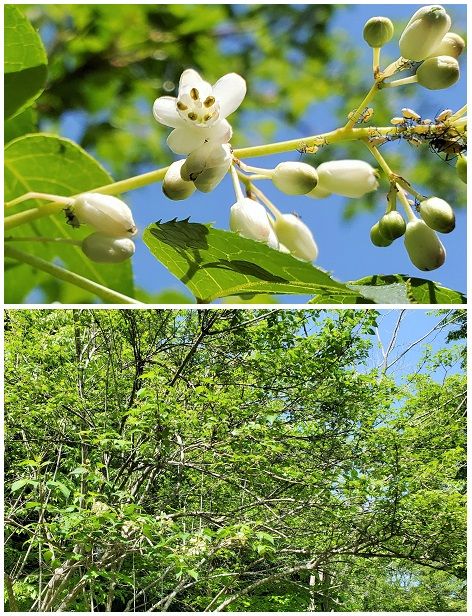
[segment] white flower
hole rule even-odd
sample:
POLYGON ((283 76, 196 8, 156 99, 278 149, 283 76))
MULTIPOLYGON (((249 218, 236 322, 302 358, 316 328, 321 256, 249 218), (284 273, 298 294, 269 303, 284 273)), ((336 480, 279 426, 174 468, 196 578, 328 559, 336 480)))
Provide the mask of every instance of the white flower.
POLYGON ((258 202, 249 198, 241 198, 230 208, 230 229, 244 237, 266 243, 273 248, 278 248, 278 241, 271 224, 265 208, 258 202))
MULTIPOLYGON (((322 163, 317 169, 318 175, 318 184, 316 188, 318 191, 323 190, 336 194, 352 198, 357 198, 378 188, 378 183, 375 169, 365 162, 360 160, 339 160, 322 163)), ((318 196, 314 194, 311 196, 318 196)))
POLYGON ((174 128, 167 140, 168 145, 177 154, 187 154, 207 141, 226 143, 231 139, 232 131, 230 124, 224 119, 239 107, 246 93, 246 82, 241 76, 235 73, 226 74, 212 86, 201 78, 199 74, 194 69, 187 69, 182 73, 179 84, 178 98, 167 96, 158 98, 153 104, 153 113, 156 120, 165 125, 174 128))
POLYGON ((96 193, 83 193, 77 197, 70 208, 80 224, 88 224, 106 235, 116 237, 130 237, 135 235, 137 231, 130 208, 121 200, 113 196, 96 193))
POLYGON ((84 239, 81 246, 82 250, 87 257, 93 261, 101 263, 118 263, 124 261, 132 256, 135 251, 135 244, 130 238, 119 238, 107 236, 99 232, 95 232, 84 239))
POLYGON ((293 214, 280 214, 276 216, 274 224, 274 229, 280 242, 287 248, 293 256, 305 261, 312 261, 316 259, 318 255, 318 248, 311 232, 309 228, 303 223, 299 217, 293 214))
POLYGON ((202 145, 191 152, 181 167, 180 173, 183 180, 193 182, 196 188, 203 192, 209 192, 217 186, 226 174, 231 164, 232 158, 230 145, 226 144, 215 143, 210 142, 202 145))
POLYGON ((176 161, 170 165, 164 177, 162 188, 164 193, 169 199, 176 200, 184 200, 195 192, 196 188, 193 182, 184 180, 181 176, 181 169, 187 160, 183 159, 182 160, 176 161))

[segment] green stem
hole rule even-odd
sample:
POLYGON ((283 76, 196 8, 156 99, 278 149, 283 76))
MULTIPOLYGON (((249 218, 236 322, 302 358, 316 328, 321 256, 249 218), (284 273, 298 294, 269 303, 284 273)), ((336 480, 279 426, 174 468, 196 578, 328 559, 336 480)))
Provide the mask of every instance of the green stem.
POLYGON ((374 98, 378 91, 380 85, 378 81, 374 81, 373 85, 357 109, 348 121, 344 127, 344 129, 349 129, 353 127, 370 101, 374 98))
POLYGON ((231 173, 231 177, 237 201, 244 199, 244 197, 238 177, 238 173, 235 168, 232 164, 230 168, 231 173))
POLYGON ((417 83, 418 79, 416 74, 408 77, 407 77, 390 82, 386 83, 382 83, 381 88, 392 88, 404 85, 413 83, 417 83))
POLYGON ((372 49, 373 53, 372 59, 373 73, 374 79, 378 79, 377 78, 380 72, 380 56, 381 48, 379 47, 375 47, 372 49))
MULTIPOLYGON (((92 188, 81 192, 97 192, 103 194, 114 195, 143 187, 163 179, 168 168, 160 169, 102 186, 96 188, 92 188)), ((33 208, 22 212, 11 215, 5 218, 5 231, 37 219, 58 213, 65 207, 63 203, 52 202, 38 208, 33 208)), ((79 193, 70 197, 78 196, 79 193)))
POLYGON ((276 219, 281 217, 281 213, 278 209, 266 196, 261 190, 256 187, 253 187, 253 191, 256 196, 263 202, 265 206, 269 209, 276 219))
POLYGON ((28 264, 35 268, 45 272, 65 282, 67 282, 94 294, 107 303, 117 303, 136 304, 140 305, 141 303, 131 298, 63 268, 53 264, 43 259, 16 249, 7 245, 5 248, 5 257, 9 257, 19 262, 28 264))

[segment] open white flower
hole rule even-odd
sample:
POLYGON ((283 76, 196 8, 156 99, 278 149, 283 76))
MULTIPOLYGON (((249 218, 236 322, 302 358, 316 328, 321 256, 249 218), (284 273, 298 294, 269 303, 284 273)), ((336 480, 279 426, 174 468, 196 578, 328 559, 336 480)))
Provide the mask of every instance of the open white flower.
POLYGON ((241 103, 246 93, 246 82, 241 76, 235 73, 226 74, 212 86, 201 78, 199 74, 193 69, 187 69, 182 73, 179 84, 178 98, 167 96, 158 98, 153 104, 153 114, 156 120, 162 124, 174 128, 167 140, 168 145, 177 154, 187 154, 206 142, 228 143, 232 135, 232 128, 225 118, 235 111, 241 103))

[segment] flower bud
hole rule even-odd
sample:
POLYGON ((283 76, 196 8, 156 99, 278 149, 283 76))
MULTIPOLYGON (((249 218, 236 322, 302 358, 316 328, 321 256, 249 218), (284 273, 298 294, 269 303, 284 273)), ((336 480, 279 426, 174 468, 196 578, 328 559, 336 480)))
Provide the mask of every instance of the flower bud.
POLYGON ((182 200, 192 195, 196 189, 195 184, 191 181, 183 180, 181 176, 181 168, 185 162, 185 158, 171 164, 168 169, 163 180, 162 189, 164 193, 169 199, 176 200, 182 200))
POLYGON ((459 64, 456 59, 450 56, 437 56, 426 59, 417 69, 416 74, 419 84, 426 88, 431 90, 444 89, 449 87, 458 81, 460 74, 459 64))
POLYGON ((282 162, 275 167, 272 177, 272 181, 277 188, 286 194, 293 195, 299 195, 308 193, 315 188, 318 182, 318 175, 314 167, 308 164, 300 162, 282 162))
POLYGON ((77 197, 71 207, 73 214, 81 224, 88 224, 106 235, 114 237, 130 237, 135 235, 137 231, 130 208, 121 200, 113 196, 96 193, 83 193, 77 197))
POLYGON ((391 40, 394 33, 394 27, 392 21, 386 17, 377 16, 369 19, 364 25, 363 34, 364 39, 371 48, 380 48, 391 40))
POLYGON ((392 211, 383 215, 378 224, 380 232, 383 237, 391 241, 392 241, 404 235, 406 227, 406 223, 401 215, 398 211, 392 211))
POLYGON ((408 222, 404 238, 404 243, 411 261, 419 269, 425 271, 433 270, 439 267, 444 263, 446 256, 445 249, 434 231, 422 220, 416 220, 408 222))
POLYGON ((451 19, 443 7, 438 5, 431 5, 423 7, 416 12, 412 17, 405 28, 400 38, 399 44, 401 56, 409 60, 420 61, 428 57, 440 43, 443 37, 448 31, 451 25, 451 19))
POLYGON ((459 156, 456 165, 456 171, 459 178, 465 183, 467 183, 467 157, 463 155, 459 156))
POLYGON ((455 227, 455 216, 452 208, 445 200, 435 197, 431 197, 420 202, 420 213, 421 217, 428 226, 438 232, 447 233, 451 232, 455 227))
POLYGON ((308 193, 307 192, 306 196, 316 199, 320 199, 325 198, 333 194, 329 191, 323 188, 318 184, 317 186, 308 193))
POLYGON ((101 263, 119 263, 131 257, 135 251, 135 244, 130 238, 119 238, 107 236, 99 232, 95 232, 84 239, 81 246, 82 250, 87 257, 93 261, 101 263))
POLYGON ((428 57, 432 57, 442 55, 449 56, 453 57, 457 59, 461 55, 465 48, 465 42, 463 38, 459 35, 453 32, 448 32, 442 39, 439 44, 434 50, 428 57))
POLYGON ((385 238, 382 234, 380 230, 379 221, 372 226, 370 233, 370 238, 373 244, 378 247, 386 247, 392 244, 392 240, 385 238))
POLYGON ((322 163, 317 169, 318 175, 318 188, 340 195, 352 198, 357 198, 378 188, 378 183, 375 169, 365 162, 360 160, 339 160, 322 163))
POLYGON ((246 197, 237 201, 230 209, 230 229, 243 237, 267 243, 273 248, 277 247, 278 242, 266 211, 264 207, 258 202, 252 199, 246 197))
POLYGON ((318 249, 310 229, 303 223, 299 217, 293 214, 281 214, 276 217, 274 224, 274 229, 280 242, 287 248, 293 256, 305 261, 312 261, 316 259, 318 254, 318 249))
POLYGON ((211 142, 208 142, 197 148, 190 153, 181 168, 181 178, 186 181, 193 181, 197 189, 203 192, 209 192, 217 186, 226 174, 231 164, 231 149, 229 145, 211 142))

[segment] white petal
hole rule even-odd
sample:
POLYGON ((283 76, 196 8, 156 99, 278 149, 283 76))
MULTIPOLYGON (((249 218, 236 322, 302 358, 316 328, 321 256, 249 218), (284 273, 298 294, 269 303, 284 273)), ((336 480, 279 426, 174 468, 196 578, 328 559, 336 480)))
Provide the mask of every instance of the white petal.
POLYGON ((205 133, 205 138, 210 141, 218 143, 228 143, 232 136, 232 129, 230 124, 225 120, 221 120, 210 127, 202 129, 205 133))
POLYGON ((186 155, 202 145, 205 141, 205 130, 192 129, 187 127, 183 128, 180 127, 173 130, 167 139, 167 143, 169 147, 174 153, 179 154, 186 155))
POLYGON ((179 99, 190 93, 190 90, 194 88, 198 90, 198 94, 201 101, 205 100, 207 97, 212 95, 212 86, 201 78, 197 71, 190 69, 186 69, 182 74, 179 83, 179 99))
POLYGON ((167 126, 175 128, 185 124, 184 120, 180 116, 177 110, 176 105, 177 99, 173 97, 166 96, 156 99, 153 105, 153 114, 155 119, 160 123, 167 126))
POLYGON ((213 86, 213 94, 220 106, 220 117, 225 118, 236 110, 244 99, 246 92, 246 82, 241 76, 235 73, 229 73, 220 78, 213 86))

